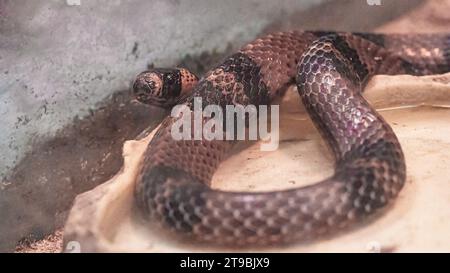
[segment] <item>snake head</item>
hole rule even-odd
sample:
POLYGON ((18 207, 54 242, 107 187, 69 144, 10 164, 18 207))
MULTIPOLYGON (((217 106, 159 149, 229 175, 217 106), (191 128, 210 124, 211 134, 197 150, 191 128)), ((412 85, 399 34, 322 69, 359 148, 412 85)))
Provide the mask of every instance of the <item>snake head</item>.
POLYGON ((181 92, 181 74, 179 69, 171 69, 157 68, 143 72, 138 75, 133 85, 133 96, 139 101, 143 103, 166 108, 172 106, 181 92))

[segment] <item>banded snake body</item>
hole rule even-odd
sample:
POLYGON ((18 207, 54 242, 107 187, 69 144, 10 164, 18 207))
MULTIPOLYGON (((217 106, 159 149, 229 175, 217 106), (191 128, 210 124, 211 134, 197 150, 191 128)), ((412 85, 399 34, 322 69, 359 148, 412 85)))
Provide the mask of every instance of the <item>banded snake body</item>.
POLYGON ((368 79, 377 74, 393 75, 398 74, 423 75, 444 73, 450 71, 450 35, 440 34, 383 35, 379 34, 289 31, 270 34, 251 42, 210 71, 200 80, 186 69, 156 69, 140 73, 134 84, 134 95, 141 102, 168 107, 180 102, 192 107, 193 97, 201 97, 204 105, 269 105, 276 98, 282 96, 289 86, 296 84, 301 99, 312 120, 332 150, 336 161, 334 175, 316 184, 300 188, 268 192, 229 192, 212 189, 208 186, 215 171, 235 142, 231 141, 183 140, 179 141, 172 139, 170 129, 175 119, 167 116, 149 144, 136 183, 135 196, 137 205, 143 213, 166 229, 193 240, 222 245, 243 246, 258 246, 280 244, 314 239, 349 227, 390 204, 396 197, 405 183, 406 173, 405 159, 397 138, 391 128, 363 97, 362 92, 368 79))

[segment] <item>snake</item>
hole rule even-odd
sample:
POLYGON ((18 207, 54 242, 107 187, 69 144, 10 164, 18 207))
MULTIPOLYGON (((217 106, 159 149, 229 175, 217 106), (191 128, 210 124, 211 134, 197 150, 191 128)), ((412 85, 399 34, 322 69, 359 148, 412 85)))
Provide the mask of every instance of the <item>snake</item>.
MULTIPOLYGON (((229 105, 270 105, 292 86, 296 86, 302 102, 313 123, 331 150, 335 160, 334 173, 323 181, 303 187, 265 192, 227 191, 211 188, 211 178, 238 141, 226 140, 175 140, 171 135, 171 128, 178 117, 168 116, 164 118, 144 153, 137 177, 134 193, 136 207, 145 218, 177 238, 202 243, 239 247, 280 245, 320 239, 351 228, 382 211, 395 201, 406 180, 405 158, 398 139, 390 126, 363 96, 364 87, 374 75, 422 75, 441 74, 450 71, 450 35, 446 33, 430 34, 399 34, 357 33, 295 30, 267 34, 247 44, 205 74, 200 78, 186 68, 155 68, 139 73, 133 84, 134 98, 143 103, 169 108, 180 104, 189 107, 192 115, 194 98, 202 97, 202 106, 215 105, 222 107, 229 105)), ((274 166, 283 162, 273 162, 274 166)))

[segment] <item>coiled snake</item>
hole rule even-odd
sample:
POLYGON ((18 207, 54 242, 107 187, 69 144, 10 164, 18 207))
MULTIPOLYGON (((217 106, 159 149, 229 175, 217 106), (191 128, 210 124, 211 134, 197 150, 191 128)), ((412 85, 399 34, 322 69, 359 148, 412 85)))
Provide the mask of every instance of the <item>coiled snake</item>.
POLYGON ((362 91, 368 79, 375 74, 403 74, 420 75, 444 73, 450 71, 450 36, 445 34, 427 35, 388 35, 376 34, 292 31, 269 34, 250 43, 218 65, 197 82, 197 77, 185 69, 157 69, 140 73, 134 84, 135 95, 138 101, 168 107, 180 102, 192 107, 193 97, 201 97, 204 105, 269 105, 277 97, 282 96, 287 87, 295 83, 301 98, 312 120, 332 150, 336 160, 334 175, 316 184, 301 188, 269 192, 228 192, 211 189, 208 185, 214 172, 235 142, 231 141, 183 140, 179 141, 172 139, 170 131, 175 118, 166 118, 150 143, 137 178, 135 194, 137 206, 147 215, 165 228, 191 239, 215 244, 240 246, 269 245, 312 239, 346 228, 381 209, 394 200, 405 183, 406 171, 404 156, 393 130, 362 96, 362 91))

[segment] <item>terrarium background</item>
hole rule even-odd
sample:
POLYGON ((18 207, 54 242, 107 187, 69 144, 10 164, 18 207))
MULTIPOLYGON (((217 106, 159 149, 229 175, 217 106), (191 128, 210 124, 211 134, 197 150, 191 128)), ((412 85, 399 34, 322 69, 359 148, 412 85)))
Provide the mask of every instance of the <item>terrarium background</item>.
MULTIPOLYGON (((335 1, 304 0, 272 1, 231 1, 135 0, 129 1, 81 0, 79 5, 69 5, 78 1, 50 1, 2 0, 0 4, 0 113, 2 117, 0 136, 0 213, 0 251, 13 251, 19 239, 28 238, 41 238, 62 226, 75 196, 104 182, 117 172, 122 165, 121 148, 125 140, 132 139, 144 129, 156 125, 165 112, 134 103, 129 98, 129 87, 135 75, 149 66, 170 66, 182 64, 201 74, 225 55, 263 32, 292 28, 370 31, 420 6, 424 1, 382 1, 382 6, 370 6, 364 1, 355 0, 335 1)), ((436 17, 436 26, 448 24, 448 19, 436 17)), ((449 1, 431 1, 438 6, 449 1)))

